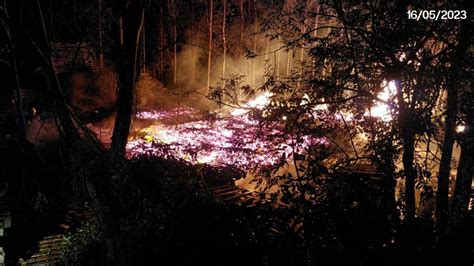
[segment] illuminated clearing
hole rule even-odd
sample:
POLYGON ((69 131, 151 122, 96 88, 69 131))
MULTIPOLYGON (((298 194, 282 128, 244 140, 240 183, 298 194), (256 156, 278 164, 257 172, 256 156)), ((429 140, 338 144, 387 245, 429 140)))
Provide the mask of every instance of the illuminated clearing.
MULTIPOLYGON (((203 119, 197 110, 188 107, 140 112, 136 113, 136 118, 142 120, 153 120, 153 125, 135 130, 129 139, 127 146, 127 153, 130 158, 143 155, 180 158, 193 163, 216 165, 232 165, 242 169, 247 169, 259 165, 272 165, 288 158, 295 152, 302 153, 307 147, 317 145, 326 145, 327 141, 323 138, 305 136, 299 141, 299 145, 295 147, 293 141, 293 137, 281 132, 278 125, 270 129, 262 127, 259 122, 250 118, 249 113, 251 109, 263 109, 270 101, 271 93, 265 92, 242 106, 231 111, 229 116, 210 121, 203 119), (176 121, 179 117, 184 118, 184 122, 176 121)), ((387 104, 379 102, 365 114, 369 116, 377 117, 384 121, 391 121, 390 109, 387 104)), ((387 102, 396 92, 396 87, 394 81, 382 84, 384 88, 378 97, 387 102)), ((328 109, 326 103, 315 107, 315 111, 328 109)), ((307 104, 310 100, 308 95, 304 95, 301 105, 307 104)), ((350 121, 351 114, 342 114, 350 121)), ((282 116, 282 122, 288 120, 287 116, 282 116)))
POLYGON ((176 118, 177 110, 164 110, 149 112, 140 112, 136 114, 136 118, 153 120, 154 124, 137 130, 130 136, 127 146, 127 153, 129 158, 144 155, 179 158, 193 163, 206 164, 217 166, 231 165, 243 170, 249 169, 256 166, 272 165, 289 158, 293 152, 303 153, 305 148, 316 145, 327 145, 326 139, 303 136, 297 146, 293 145, 293 137, 279 130, 277 125, 269 129, 261 126, 258 121, 251 119, 248 114, 249 108, 262 109, 268 101, 270 94, 264 94, 249 102, 245 108, 234 110, 229 117, 221 118, 212 121, 196 118, 198 112, 188 107, 183 113, 188 118, 187 122, 175 124, 164 123, 163 121, 170 121, 176 118))

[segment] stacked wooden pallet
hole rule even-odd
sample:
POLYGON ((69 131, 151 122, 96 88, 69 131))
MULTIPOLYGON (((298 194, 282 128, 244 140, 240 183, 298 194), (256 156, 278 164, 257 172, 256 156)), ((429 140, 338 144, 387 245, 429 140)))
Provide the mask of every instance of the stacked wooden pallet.
POLYGON ((474 212, 474 189, 472 189, 472 192, 469 204, 469 211, 474 212))
POLYGON ((46 265, 55 265, 61 263, 62 259, 61 258, 61 250, 65 242, 64 234, 55 234, 57 235, 48 236, 39 241, 38 248, 39 248, 38 252, 34 254, 31 258, 25 261, 20 261, 20 265, 39 265, 37 264, 46 265))
MULTIPOLYGON (((29 259, 25 260, 20 260, 20 265, 54 265, 61 264, 62 260, 61 255, 61 251, 65 243, 65 234, 55 234, 50 236, 47 236, 40 240, 38 244, 38 251, 34 254, 29 259)), ((72 228, 78 228, 93 217, 94 213, 90 208, 84 208, 79 205, 75 206, 71 206, 67 211, 65 217, 64 222, 58 226, 66 232, 72 228)))

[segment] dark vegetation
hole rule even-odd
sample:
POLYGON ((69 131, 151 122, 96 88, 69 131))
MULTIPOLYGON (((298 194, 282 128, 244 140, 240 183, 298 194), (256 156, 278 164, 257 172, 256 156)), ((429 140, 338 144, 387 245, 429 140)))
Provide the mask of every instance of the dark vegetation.
POLYGON ((170 265, 305 265, 350 264, 364 265, 423 264, 472 265, 474 258, 474 215, 468 208, 471 196, 473 131, 472 62, 472 10, 466 1, 437 4, 423 1, 391 3, 338 3, 319 1, 57 1, 27 3, 7 0, 1 4, 0 71, 9 75, 2 81, 1 181, 8 184, 5 203, 11 211, 12 223, 1 243, 6 253, 6 262, 13 265, 35 253, 38 240, 59 231, 57 225, 64 220, 64 213, 73 205, 94 212, 92 220, 71 222, 60 256, 66 265, 141 265, 147 263, 170 265), (277 191, 260 193, 258 202, 251 207, 231 204, 217 197, 211 188, 224 185, 231 186, 246 173, 231 166, 219 167, 190 163, 180 158, 145 155, 131 159, 126 157, 126 145, 134 119, 136 93, 134 87, 142 71, 162 80, 177 96, 193 92, 215 102, 205 107, 240 106, 244 100, 265 92, 272 93, 267 107, 250 111, 262 130, 278 128, 282 133, 273 139, 275 146, 285 137, 292 136, 292 152, 275 168, 294 167, 296 172, 277 175, 275 169, 259 168, 258 176, 280 187, 277 191), (98 59, 95 64, 82 65, 77 51, 67 69, 58 69, 51 47, 55 42, 80 44, 87 43, 98 59), (410 8, 468 10, 468 19, 440 21, 409 20, 406 13, 410 8), (87 124, 102 123, 108 119, 114 120, 111 143, 101 143, 87 124), (365 114, 379 103, 389 105, 391 120, 385 121, 365 114), (298 152, 306 135, 330 138, 332 145, 314 145, 298 152), (38 140, 33 127, 35 121, 49 122, 52 128, 48 136, 38 140), (104 81, 117 91, 113 105, 98 96, 104 81), (290 68, 292 57, 288 56, 286 76, 280 68, 284 52, 302 57, 298 67, 290 68), (378 96, 387 81, 393 81, 396 93, 384 100, 378 96), (420 153, 418 144, 430 151, 430 144, 440 149, 438 154, 420 153), (460 146, 459 162, 452 164, 455 144, 460 146), (355 142, 358 133, 365 133, 366 141, 360 147, 355 142), (368 172, 353 170, 367 163, 376 171, 368 172), (76 85, 87 97, 75 102, 76 85), (230 73, 233 63, 248 76, 230 73), (452 165, 457 165, 455 177, 450 179, 452 165), (467 130, 456 132, 457 125, 464 125, 467 130), (354 118, 347 122, 342 114, 349 114, 354 118), (194 64, 192 70, 177 67, 194 64), (200 49, 187 53, 189 46, 200 49), (214 78, 204 76, 212 70, 214 78), (214 31, 208 25, 214 19, 214 31), (404 188, 397 193, 397 183, 404 188))

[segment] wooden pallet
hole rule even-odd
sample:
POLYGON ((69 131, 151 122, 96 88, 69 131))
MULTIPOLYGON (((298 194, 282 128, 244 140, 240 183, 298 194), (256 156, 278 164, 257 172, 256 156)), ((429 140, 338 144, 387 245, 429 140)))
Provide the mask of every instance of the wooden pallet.
POLYGON ((472 212, 474 212, 474 190, 473 188, 469 204, 468 210, 472 212))
POLYGON ((48 236, 39 241, 38 246, 39 250, 34 254, 28 260, 24 261, 20 260, 19 264, 22 265, 39 265, 37 264, 46 265, 56 265, 62 263, 61 254, 61 250, 65 242, 64 234, 57 234, 55 235, 48 236))
MULTIPOLYGON (((19 265, 55 265, 62 264, 61 251, 63 249, 65 242, 65 234, 55 234, 53 235, 47 236, 40 240, 38 244, 38 251, 32 255, 29 259, 25 260, 20 260, 19 265)), ((83 209, 80 204, 73 204, 67 211, 65 217, 64 222, 58 225, 66 232, 72 227, 79 227, 88 221, 94 216, 94 212, 90 209, 83 209)))

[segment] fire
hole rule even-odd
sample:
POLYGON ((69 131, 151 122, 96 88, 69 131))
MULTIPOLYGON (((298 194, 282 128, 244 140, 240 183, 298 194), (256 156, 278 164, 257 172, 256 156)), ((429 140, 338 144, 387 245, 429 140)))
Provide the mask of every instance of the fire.
MULTIPOLYGON (((255 165, 269 165, 277 163, 282 156, 287 156, 293 152, 291 137, 276 146, 269 138, 280 133, 277 129, 262 133, 257 122, 245 117, 232 117, 212 122, 201 120, 174 125, 158 124, 137 131, 135 136, 128 141, 127 148, 129 157, 134 157, 143 154, 147 154, 159 156, 172 156, 196 163, 206 163, 212 165, 233 165, 242 169, 246 169, 255 165)), ((312 139, 308 137, 303 139, 305 146, 324 143, 323 139, 312 139)), ((302 146, 295 152, 303 152, 302 146)))
MULTIPOLYGON (((328 144, 326 139, 304 136, 297 148, 293 144, 293 137, 283 134, 283 125, 288 118, 287 116, 282 116, 282 125, 276 125, 270 129, 261 126, 258 121, 251 119, 249 113, 250 109, 262 109, 269 104, 272 93, 265 92, 239 108, 234 109, 228 117, 217 116, 217 118, 211 121, 205 120, 198 110, 189 107, 185 107, 138 112, 136 115, 136 119, 153 121, 151 126, 135 129, 129 139, 127 146, 127 152, 129 159, 144 154, 156 156, 180 158, 196 164, 207 164, 217 166, 232 165, 244 170, 260 165, 272 165, 289 158, 294 153, 303 153, 308 146, 328 144)), ((366 114, 377 117, 385 121, 391 121, 390 108, 385 103, 378 103, 366 114)), ((396 87, 394 81, 383 83, 384 90, 377 96, 383 100, 388 101, 396 92, 396 87)), ((310 102, 309 96, 305 94, 300 105, 304 105, 310 102)), ((315 111, 328 109, 326 104, 320 104, 315 111)))
POLYGON ((239 116, 248 113, 248 112, 250 108, 263 109, 269 102, 269 100, 272 95, 271 93, 267 92, 263 94, 258 96, 254 99, 250 101, 246 104, 245 103, 244 108, 238 108, 234 109, 231 113, 232 116, 239 116))
MULTIPOLYGON (((390 108, 387 104, 379 102, 375 105, 375 106, 371 108, 367 115, 377 117, 386 122, 391 121, 392 119, 390 108)), ((396 85, 394 81, 390 81, 389 83, 385 82, 381 85, 384 87, 383 91, 377 96, 382 100, 387 101, 391 100, 389 99, 396 94, 396 85)))
POLYGON ((152 120, 156 120, 171 119, 174 117, 181 116, 185 116, 191 118, 192 118, 198 115, 198 110, 193 109, 188 107, 176 107, 178 108, 163 109, 159 109, 151 111, 145 111, 139 112, 135 115, 137 119, 152 120))
POLYGON ((325 139, 303 136, 301 145, 294 147, 292 137, 284 135, 277 125, 270 129, 262 127, 258 121, 251 119, 248 113, 250 108, 262 109, 269 101, 271 93, 264 93, 246 104, 243 108, 234 110, 229 117, 225 117, 210 121, 201 119, 198 111, 189 107, 178 116, 177 110, 159 110, 151 112, 140 112, 135 115, 138 119, 155 121, 153 125, 135 130, 129 139, 127 146, 127 153, 130 158, 145 154, 156 156, 180 158, 196 164, 207 164, 215 166, 232 165, 238 168, 245 170, 255 166, 270 165, 276 164, 282 159, 286 160, 293 152, 302 153, 307 146, 327 144, 325 139), (170 123, 174 119, 186 120, 184 122, 170 123))

